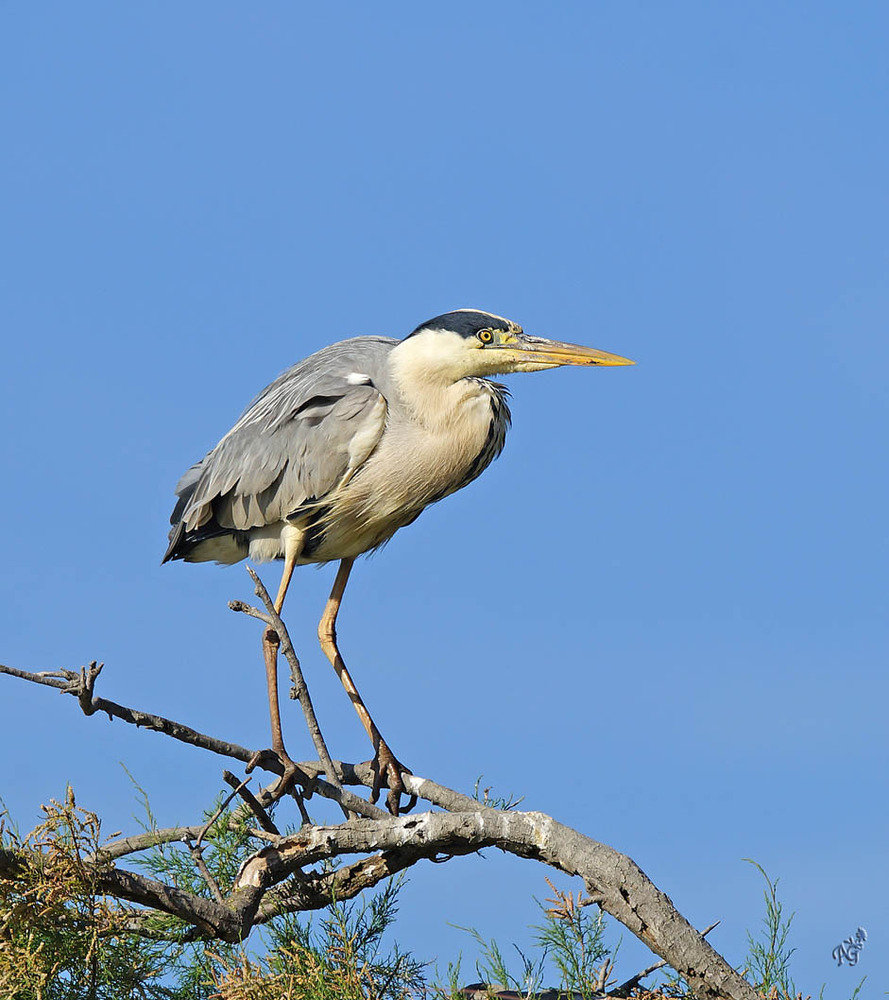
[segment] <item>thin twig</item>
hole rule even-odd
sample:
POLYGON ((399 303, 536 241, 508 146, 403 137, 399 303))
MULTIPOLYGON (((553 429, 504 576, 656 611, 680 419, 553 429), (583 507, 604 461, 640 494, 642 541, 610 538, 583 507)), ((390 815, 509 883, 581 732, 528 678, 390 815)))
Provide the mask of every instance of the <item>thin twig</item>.
MULTIPOLYGON (((304 797, 297 789, 291 789, 291 796, 296 801, 300 814, 302 824, 307 825, 312 825, 312 820, 307 810, 304 797)), ((346 820, 353 814, 347 809, 341 805, 346 820)))
POLYGON ((275 843, 281 835, 279 834, 271 834, 257 827, 250 827, 246 829, 250 836, 268 843, 275 843))
MULTIPOLYGON (((609 997, 620 998, 627 998, 643 979, 660 969, 666 967, 669 963, 662 959, 636 974, 619 986, 609 992, 609 997)), ((700 933, 702 937, 706 937, 721 921, 716 921, 700 933)))
POLYGON ((151 830, 145 833, 121 838, 107 843, 93 854, 86 857, 85 861, 90 864, 110 862, 127 855, 140 852, 162 844, 182 841, 195 837, 200 833, 202 826, 195 825, 151 830))
POLYGON ((228 770, 223 770, 223 779, 235 790, 251 813, 255 816, 263 830, 279 836, 279 831, 270 817, 258 800, 246 786, 246 782, 239 782, 238 778, 228 770))
MULTIPOLYGON (((205 825, 153 829, 141 834, 124 837, 108 842, 93 854, 84 859, 89 863, 107 862, 163 844, 197 838, 205 825)), ((237 828, 248 815, 257 815, 247 806, 246 802, 231 815, 230 828, 237 828)), ((260 790, 257 796, 253 796, 249 789, 243 788, 239 794, 243 797, 248 796, 256 802, 259 809, 263 808, 261 803, 274 785, 260 790)), ((274 833, 252 829, 248 832, 262 840, 268 839, 269 833, 273 836, 281 836, 275 828, 274 833)), ((235 787, 240 784, 237 777, 226 771, 224 775, 226 782, 235 787)), ((271 819, 267 817, 267 821, 274 827, 271 819)))
POLYGON ((603 994, 606 990, 609 978, 614 967, 613 960, 607 957, 598 970, 596 986, 596 990, 603 994))
MULTIPOLYGON (((151 729, 183 742, 247 763, 255 756, 254 752, 238 745, 208 736, 180 723, 162 717, 126 707, 100 697, 93 697, 84 712, 89 716, 99 712, 141 728, 151 729)), ((72 685, 80 683, 82 675, 79 671, 64 670, 33 673, 0 664, 0 672, 39 684, 52 687, 62 692, 76 696, 80 702, 80 688, 72 685)), ((279 774, 283 772, 283 768, 277 760, 268 759, 261 762, 262 768, 279 774)))
MULTIPOLYGON (((265 770, 279 775, 283 773, 283 767, 275 755, 262 755, 236 744, 214 738, 175 721, 117 704, 101 697, 93 697, 88 714, 103 713, 138 727, 156 731, 185 743, 246 763, 254 761, 265 770)), ((389 814, 368 802, 346 789, 339 788, 320 777, 314 777, 313 791, 339 804, 345 809, 369 818, 384 818, 389 814)), ((77 696, 80 690, 72 685, 80 682, 81 672, 66 670, 34 673, 0 664, 0 672, 77 696)), ((325 769, 317 763, 310 771, 313 776, 325 773, 325 769)))
POLYGON ((215 813, 204 825, 197 838, 197 846, 200 847, 205 835, 221 816, 232 800, 248 784, 250 779, 248 778, 242 782, 224 799, 215 813))
POLYGON ((191 854, 196 866, 217 902, 224 905, 224 899, 218 884, 207 866, 203 856, 200 841, 196 843, 189 838, 183 838, 191 854))

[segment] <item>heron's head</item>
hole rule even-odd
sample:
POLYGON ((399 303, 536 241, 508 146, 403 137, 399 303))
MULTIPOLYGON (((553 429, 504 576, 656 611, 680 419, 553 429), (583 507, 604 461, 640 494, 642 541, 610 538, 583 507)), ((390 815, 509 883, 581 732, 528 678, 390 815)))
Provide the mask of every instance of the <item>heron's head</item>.
POLYGON ((528 335, 515 323, 497 315, 473 309, 461 309, 438 316, 418 326, 400 345, 425 367, 455 380, 467 377, 538 371, 565 365, 612 366, 633 365, 633 361, 592 348, 528 335))

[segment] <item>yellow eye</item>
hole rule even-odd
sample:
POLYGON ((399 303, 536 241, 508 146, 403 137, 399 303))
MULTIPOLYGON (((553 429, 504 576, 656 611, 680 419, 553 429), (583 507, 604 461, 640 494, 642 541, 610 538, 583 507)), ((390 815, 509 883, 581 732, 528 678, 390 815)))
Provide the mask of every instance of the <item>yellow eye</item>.
POLYGON ((489 344, 493 341, 494 337, 493 331, 489 329, 484 329, 479 331, 477 335, 482 344, 489 344))

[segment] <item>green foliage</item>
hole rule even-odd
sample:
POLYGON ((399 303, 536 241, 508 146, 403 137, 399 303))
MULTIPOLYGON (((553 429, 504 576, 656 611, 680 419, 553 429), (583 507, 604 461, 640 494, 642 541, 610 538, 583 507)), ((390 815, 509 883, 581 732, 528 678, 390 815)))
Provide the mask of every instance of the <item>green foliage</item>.
POLYGON ((510 794, 506 796, 492 795, 492 786, 481 788, 482 774, 476 781, 474 788, 473 798, 485 807, 506 811, 515 810, 524 800, 524 796, 516 797, 510 794))
MULTIPOLYGON (((270 920, 259 937, 267 952, 258 958, 243 945, 193 939, 195 930, 176 918, 104 898, 95 885, 102 868, 89 863, 103 845, 98 818, 76 806, 70 789, 65 804, 51 803, 43 823, 25 838, 0 823, 0 846, 15 855, 16 870, 0 880, 0 995, 5 1000, 281 1000, 288 997, 317 1000, 394 1000, 421 995, 425 988, 422 964, 395 946, 386 952, 381 942, 397 911, 397 897, 403 878, 392 880, 376 893, 354 902, 336 902, 316 918, 286 914, 270 920)), ((261 845, 249 832, 248 818, 235 811, 221 810, 218 803, 204 814, 206 829, 200 843, 159 843, 132 861, 149 875, 189 892, 212 897, 211 879, 223 895, 231 889, 242 859, 261 845), (193 849, 198 848, 209 879, 196 865, 193 849)), ((147 833, 157 832, 157 823, 142 789, 136 784, 146 817, 141 824, 147 833)))
MULTIPOLYGON (((170 995, 177 1000, 204 1000, 210 995, 214 975, 224 963, 237 961, 241 951, 241 946, 218 941, 191 941, 192 927, 174 916, 153 912, 143 918, 142 925, 145 934, 153 934, 165 941, 164 979, 175 984, 170 995)), ((206 831, 199 845, 192 841, 192 847, 197 847, 213 881, 223 895, 231 890, 241 860, 263 844, 249 834, 249 818, 236 810, 220 809, 224 798, 220 795, 211 807, 202 813, 206 831)), ((133 860, 133 864, 154 878, 196 895, 213 898, 211 886, 196 866, 192 850, 183 842, 159 843, 133 860)), ((158 826, 147 795, 132 775, 127 771, 142 803, 144 816, 139 822, 145 832, 157 832, 158 826)))
POLYGON ((290 914, 277 918, 268 929, 270 952, 258 961, 252 961, 242 952, 237 961, 223 963, 214 980, 222 1000, 279 1000, 290 997, 317 1000, 405 1000, 425 994, 424 965, 395 946, 391 951, 383 952, 382 938, 397 914, 397 897, 404 878, 398 877, 389 881, 380 891, 364 900, 347 903, 335 902, 318 918, 309 921, 290 914))
MULTIPOLYGON (((481 956, 476 963, 476 971, 480 981, 498 990, 513 990, 525 997, 541 990, 546 968, 554 968, 560 977, 559 990, 577 994, 588 1000, 602 989, 603 982, 612 967, 616 948, 612 951, 604 942, 605 921, 600 910, 593 915, 582 896, 559 891, 546 879, 555 896, 546 900, 550 907, 538 903, 544 914, 545 922, 532 928, 536 931, 533 956, 527 955, 514 945, 520 967, 514 973, 496 941, 486 939, 474 928, 459 928, 470 934, 479 945, 481 956)), ((460 970, 460 962, 448 966, 448 979, 451 995, 457 993, 456 980, 460 970)))
POLYGON ((859 981, 850 997, 850 1000, 857 1000, 857 999, 867 977, 865 976, 859 981))
POLYGON ((760 938, 755 938, 748 932, 749 953, 747 962, 748 974, 759 991, 766 995, 774 990, 782 997, 797 997, 797 990, 789 973, 790 959, 795 949, 788 947, 787 940, 794 915, 785 918, 782 905, 777 896, 778 879, 772 882, 762 866, 751 859, 743 859, 756 867, 766 881, 764 895, 766 914, 762 921, 764 932, 760 938))
MULTIPOLYGON (((539 955, 536 961, 527 957, 516 945, 512 945, 520 958, 521 970, 517 975, 512 973, 496 941, 492 939, 488 941, 474 928, 456 926, 472 936, 479 946, 482 955, 476 962, 475 968, 480 982, 487 984, 494 990, 513 990, 524 996, 532 994, 540 987, 541 979, 544 970, 545 954, 539 955)), ((454 968, 450 965, 449 972, 454 968)))
POLYGON ((555 897, 545 900, 552 905, 544 910, 546 919, 544 924, 535 928, 538 932, 536 941, 560 974, 560 989, 577 993, 587 1000, 602 988, 602 981, 617 952, 617 946, 612 950, 604 943, 605 927, 604 913, 597 909, 594 915, 588 907, 589 901, 582 898, 580 892, 576 896, 558 890, 546 879, 555 897))
POLYGON ((0 846, 16 855, 18 868, 13 877, 0 878, 0 995, 11 1000, 142 1000, 166 1000, 173 995, 158 980, 165 947, 156 942, 136 940, 123 929, 123 912, 104 898, 95 885, 101 869, 86 860, 101 846, 100 823, 94 815, 79 808, 69 787, 64 804, 54 801, 43 807, 44 821, 24 838, 8 825, 0 825, 0 846))
POLYGON ((435 989, 435 995, 439 997, 448 998, 455 998, 460 996, 464 980, 462 973, 462 957, 460 955, 455 961, 449 961, 445 975, 446 985, 439 984, 435 989))
MULTIPOLYGON (((264 925, 251 953, 245 945, 199 940, 195 930, 180 920, 104 897, 99 887, 102 878, 100 820, 78 807, 70 788, 63 803, 51 801, 38 828, 23 837, 0 811, 0 996, 8 1000, 298 1000, 401 1000, 428 995, 424 964, 396 946, 384 947, 384 938, 396 917, 403 876, 353 902, 336 901, 315 916, 282 913, 264 925)), ((549 885, 554 895, 540 905, 546 919, 536 927, 530 957, 514 946, 512 966, 497 943, 466 927, 480 949, 475 972, 492 989, 512 989, 524 997, 542 989, 545 975, 558 976, 558 989, 591 1000, 609 979, 617 949, 606 945, 604 915, 583 899, 549 885)), ((230 892, 242 860, 261 845, 242 810, 223 809, 219 801, 204 814, 204 825, 190 842, 159 843, 132 861, 153 877, 207 898, 230 892)), ((774 883, 759 864, 752 862, 765 879, 765 914, 759 936, 748 935, 749 953, 744 969, 762 997, 772 1000, 801 1000, 789 971, 794 950, 788 943, 793 914, 786 916, 774 883)), ((448 965, 445 983, 431 988, 433 996, 456 998, 464 984, 460 959, 448 965)), ((675 976, 648 996, 691 1000, 687 985, 675 976)), ((144 830, 158 832, 145 792, 136 785, 145 813, 144 830)), ((490 798, 485 789, 485 804, 511 809, 516 802, 490 798)), ((286 896, 287 884, 278 887, 279 899, 286 896)), ((858 999, 863 979, 849 998, 858 999)))
MULTIPOLYGON (((752 859, 744 859, 758 870, 765 880, 764 898, 766 910, 760 936, 756 938, 748 932, 748 954, 741 971, 761 996, 769 1000, 803 1000, 803 994, 799 992, 790 974, 790 964, 795 948, 789 947, 788 942, 794 912, 785 918, 783 905, 777 895, 778 879, 772 881, 762 866, 752 859)), ((681 977, 672 976, 663 987, 663 995, 681 1000, 692 997, 681 977)), ((865 976, 853 990, 849 1000, 856 1000, 865 981, 865 976)), ((819 993, 819 1000, 823 1000, 824 985, 819 993)))

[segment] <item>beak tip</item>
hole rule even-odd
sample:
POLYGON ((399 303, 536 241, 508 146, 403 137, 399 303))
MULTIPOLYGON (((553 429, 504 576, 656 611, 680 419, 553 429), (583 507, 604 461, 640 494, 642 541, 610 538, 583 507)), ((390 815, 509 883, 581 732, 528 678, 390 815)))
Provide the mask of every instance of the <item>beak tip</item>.
POLYGON ((617 367, 618 366, 632 366, 637 363, 633 360, 615 355, 607 356, 607 359, 598 360, 593 360, 591 364, 597 364, 601 366, 617 367))

